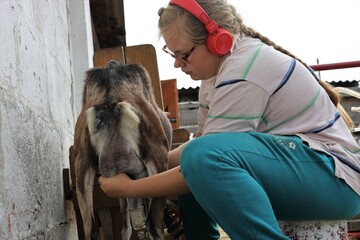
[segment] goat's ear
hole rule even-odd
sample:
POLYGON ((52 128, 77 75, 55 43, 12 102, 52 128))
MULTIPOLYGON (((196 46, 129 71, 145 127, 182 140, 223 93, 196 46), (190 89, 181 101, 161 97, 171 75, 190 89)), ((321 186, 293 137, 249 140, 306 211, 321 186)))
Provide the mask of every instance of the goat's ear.
MULTIPOLYGON (((98 158, 95 150, 91 141, 92 138, 94 138, 93 134, 97 131, 97 130, 92 119, 88 120, 88 117, 86 113, 86 125, 84 128, 84 133, 83 131, 84 137, 84 146, 85 148, 84 153, 86 153, 85 159, 90 163, 93 169, 97 169, 98 167, 98 158), (90 125, 92 129, 93 132, 90 131, 90 125)), ((90 113, 91 118, 95 119, 95 110, 94 108, 90 111, 91 115, 90 113)), ((95 134, 95 142, 97 135, 95 134)))
POLYGON ((116 106, 117 110, 122 112, 123 116, 122 117, 126 122, 126 124, 130 124, 128 126, 133 128, 134 126, 138 127, 136 126, 140 123, 140 119, 135 111, 135 110, 130 103, 124 101, 122 102, 118 102, 116 106))
POLYGON ((97 131, 96 128, 95 123, 96 117, 95 108, 93 107, 91 107, 85 111, 86 117, 86 122, 90 135, 92 135, 97 131))
POLYGON ((122 114, 118 114, 122 118, 118 120, 120 120, 119 129, 118 129, 122 134, 124 138, 128 141, 132 149, 133 148, 139 155, 139 139, 140 135, 139 130, 140 119, 138 115, 136 114, 135 110, 132 106, 132 105, 126 102, 118 102, 116 106, 117 110, 122 114))

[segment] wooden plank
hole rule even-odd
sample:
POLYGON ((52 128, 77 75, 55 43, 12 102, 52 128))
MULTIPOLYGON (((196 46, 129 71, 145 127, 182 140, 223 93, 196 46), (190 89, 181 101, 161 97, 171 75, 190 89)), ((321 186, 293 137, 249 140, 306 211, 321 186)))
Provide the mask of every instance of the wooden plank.
POLYGON ((131 46, 126 48, 126 55, 127 63, 136 63, 142 65, 148 72, 151 79, 151 82, 156 101, 159 107, 163 110, 164 108, 163 103, 163 99, 160 82, 156 53, 155 48, 150 44, 145 44, 141 45, 131 46))
POLYGON ((173 149, 188 141, 190 137, 190 134, 188 130, 186 129, 175 129, 173 132, 172 146, 171 148, 173 149))
POLYGON ((161 83, 162 93, 163 97, 164 111, 168 113, 168 117, 171 123, 173 131, 174 130, 179 128, 179 120, 178 99, 178 95, 176 79, 170 79, 168 80, 162 80, 161 83))

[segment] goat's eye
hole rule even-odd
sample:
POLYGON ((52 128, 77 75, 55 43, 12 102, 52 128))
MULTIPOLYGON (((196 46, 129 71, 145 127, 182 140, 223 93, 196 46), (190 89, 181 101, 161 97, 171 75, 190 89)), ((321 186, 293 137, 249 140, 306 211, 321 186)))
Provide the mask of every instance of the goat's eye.
POLYGON ((95 129, 99 130, 104 127, 104 119, 101 117, 97 117, 94 122, 94 125, 95 129))

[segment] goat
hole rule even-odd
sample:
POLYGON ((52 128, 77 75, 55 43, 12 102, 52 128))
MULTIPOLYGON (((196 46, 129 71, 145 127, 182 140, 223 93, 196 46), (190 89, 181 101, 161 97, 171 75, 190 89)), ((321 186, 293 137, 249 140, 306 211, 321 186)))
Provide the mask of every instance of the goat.
MULTIPOLYGON (((93 190, 94 178, 98 174, 108 177, 113 176, 120 172, 127 173, 131 178, 136 179, 156 174, 167 170, 167 156, 172 140, 172 132, 171 125, 165 113, 157 106, 152 90, 149 76, 145 68, 137 64, 124 64, 111 60, 106 67, 89 69, 86 73, 83 92, 82 109, 75 124, 74 143, 76 186, 76 194, 83 222, 84 231, 86 239, 91 239, 96 233, 94 225, 93 200, 93 190)), ((134 199, 119 199, 122 219, 121 239, 130 239, 133 230, 129 208, 138 208, 138 202, 144 202, 145 207, 147 234, 150 239, 163 239, 165 198, 154 198, 141 201, 134 199)))

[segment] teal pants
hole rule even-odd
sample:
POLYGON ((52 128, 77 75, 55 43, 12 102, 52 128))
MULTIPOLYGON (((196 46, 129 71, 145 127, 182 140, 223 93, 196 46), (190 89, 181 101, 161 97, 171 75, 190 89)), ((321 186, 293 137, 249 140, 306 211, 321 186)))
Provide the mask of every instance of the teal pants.
POLYGON ((342 220, 351 218, 360 212, 360 197, 342 180, 334 176, 334 163, 333 158, 323 153, 312 150, 298 136, 281 136, 252 132, 246 133, 222 133, 210 134, 193 140, 185 148, 180 158, 180 166, 184 177, 193 194, 178 196, 179 207, 183 217, 186 240, 207 240, 219 238, 217 223, 233 240, 270 239, 289 239, 281 233, 277 220, 342 220))

